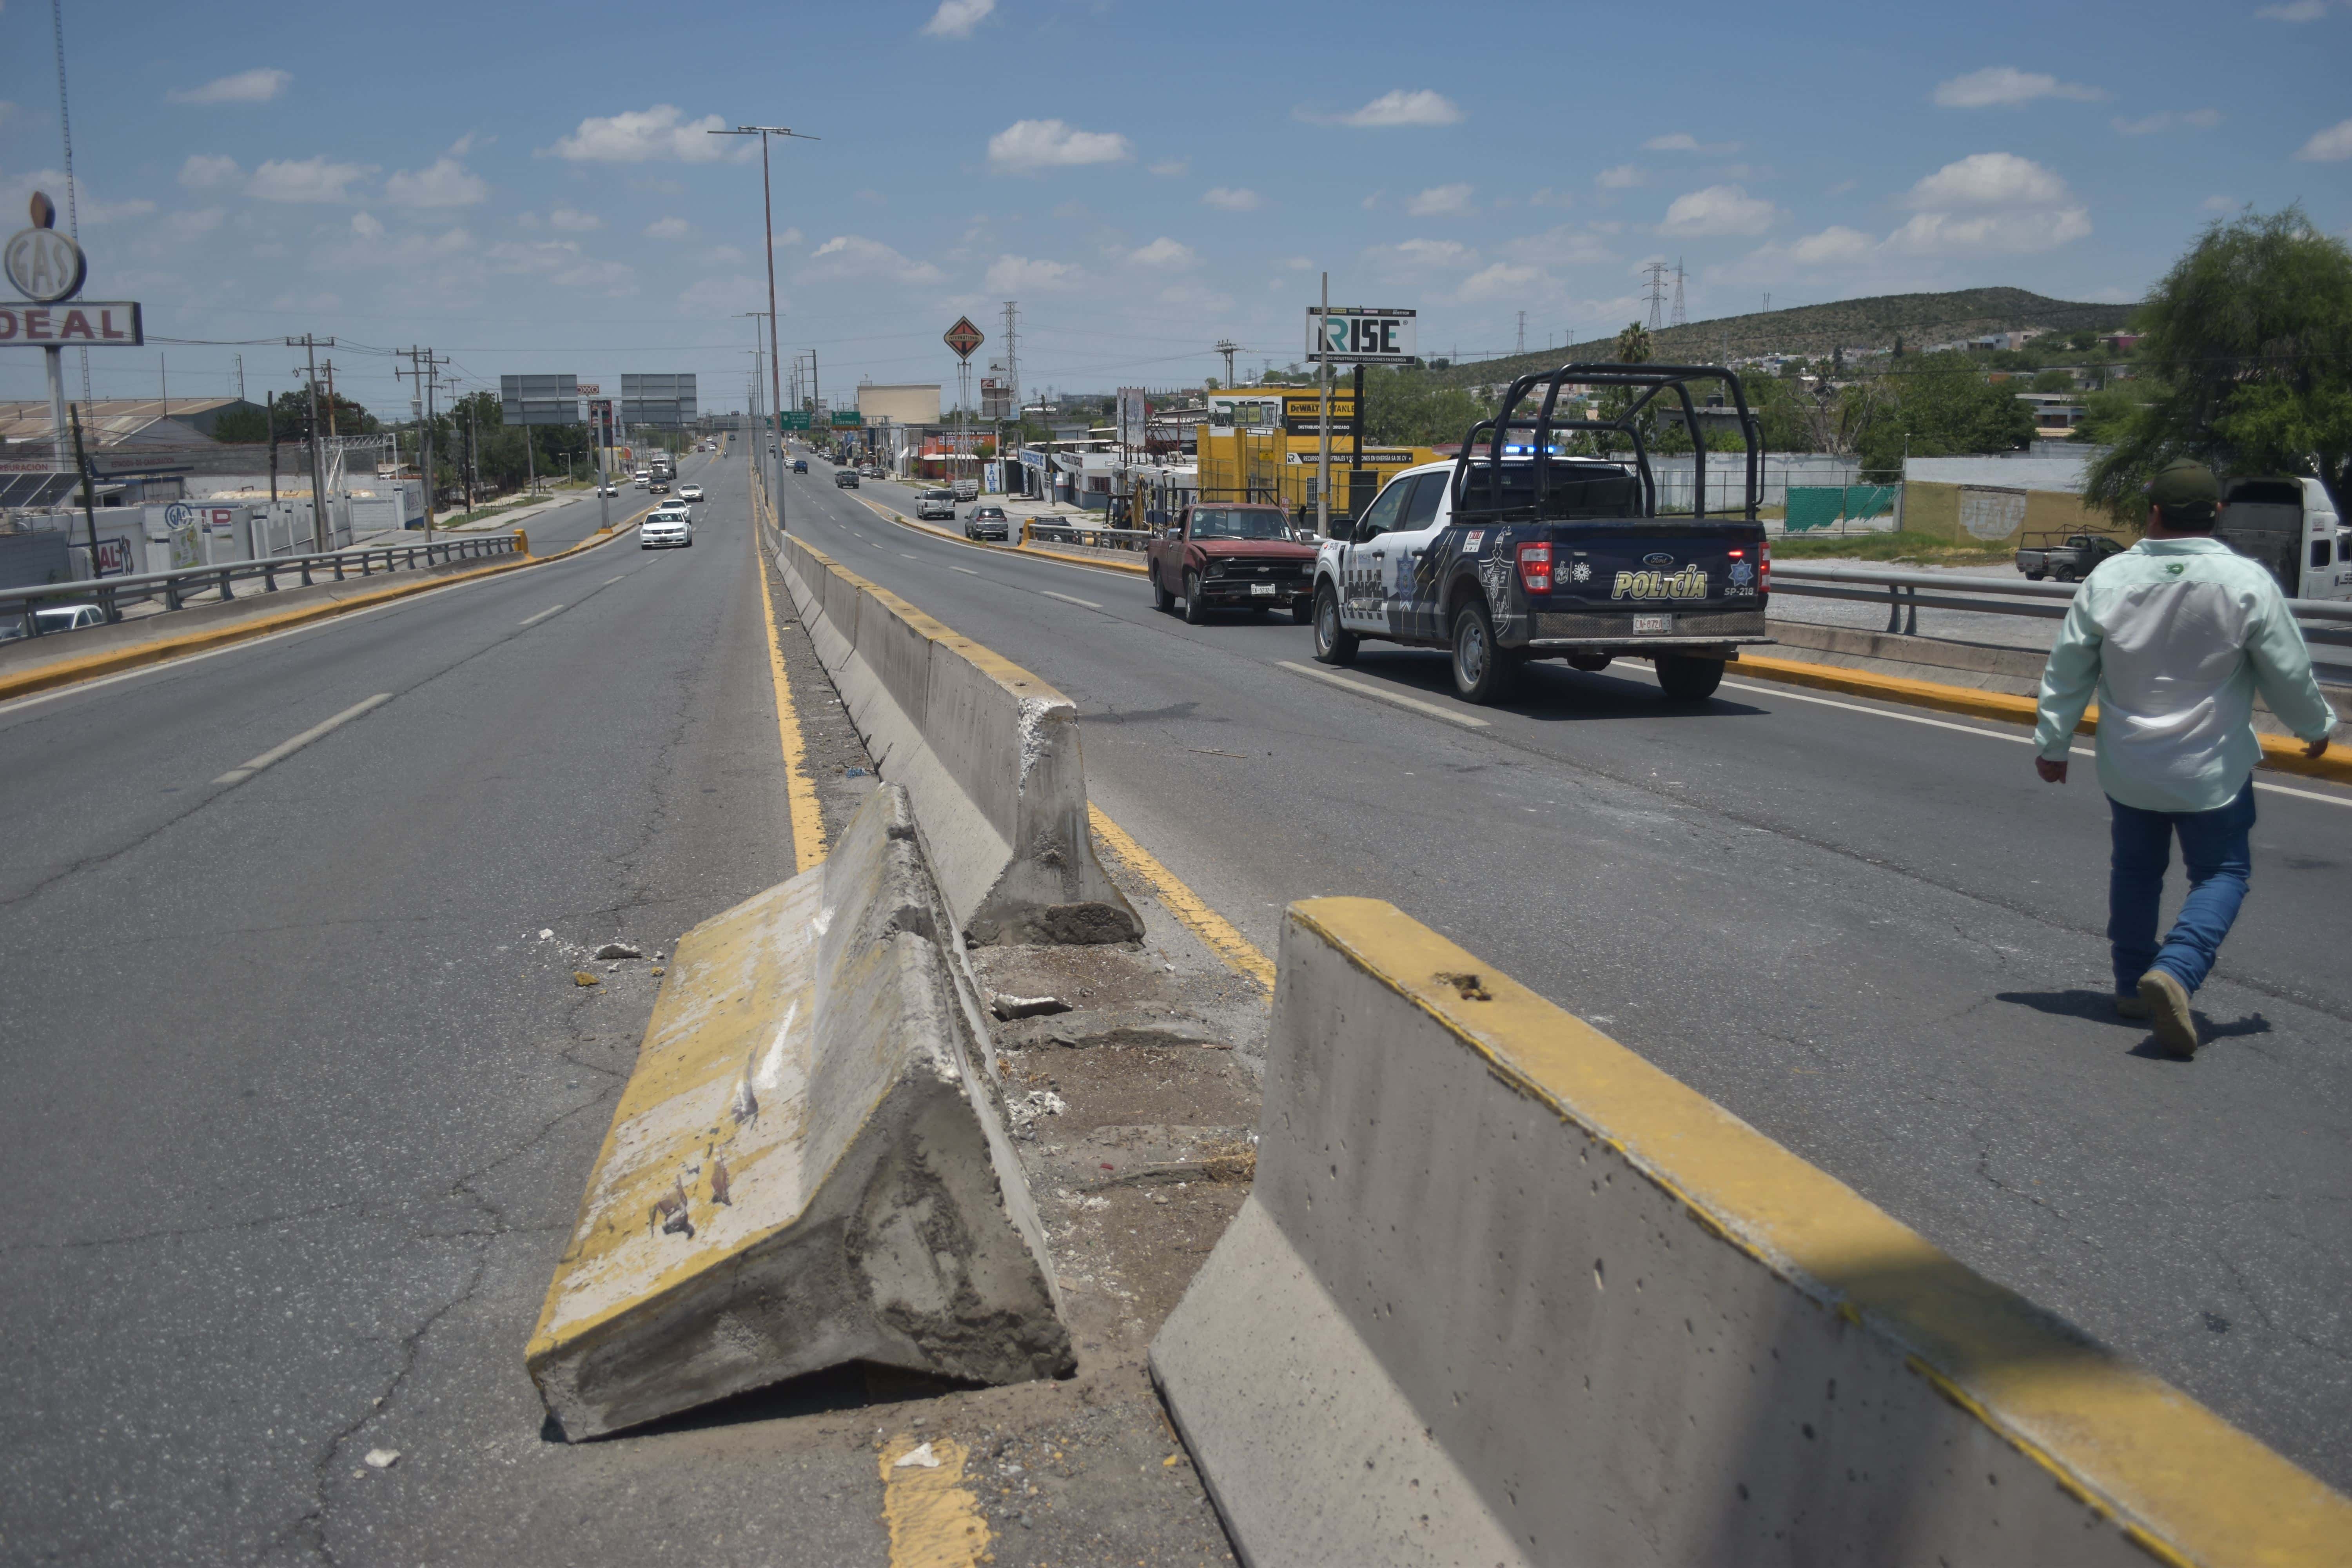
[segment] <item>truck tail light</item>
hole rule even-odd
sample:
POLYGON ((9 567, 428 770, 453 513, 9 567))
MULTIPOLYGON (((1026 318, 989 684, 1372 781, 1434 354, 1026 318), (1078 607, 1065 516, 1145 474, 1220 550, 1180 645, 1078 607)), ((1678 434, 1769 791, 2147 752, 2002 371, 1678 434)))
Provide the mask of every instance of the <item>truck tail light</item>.
POLYGON ((1769 539, 1760 545, 1759 566, 1759 594, 1769 593, 1770 588, 1771 552, 1769 539))
POLYGON ((1523 542, 1517 547, 1516 558, 1517 570, 1523 586, 1529 594, 1549 594, 1552 589, 1552 545, 1548 542, 1523 542))

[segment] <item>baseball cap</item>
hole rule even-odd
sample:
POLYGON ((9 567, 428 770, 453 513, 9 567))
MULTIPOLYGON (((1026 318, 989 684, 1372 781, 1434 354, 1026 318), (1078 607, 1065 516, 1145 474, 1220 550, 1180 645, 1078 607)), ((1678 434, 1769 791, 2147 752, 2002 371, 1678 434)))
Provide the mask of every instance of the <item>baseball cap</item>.
POLYGON ((2218 482, 2210 468, 2189 458, 2178 458, 2166 465, 2147 485, 2149 501, 2163 509, 2168 517, 2189 522, 2211 519, 2220 499, 2218 482))

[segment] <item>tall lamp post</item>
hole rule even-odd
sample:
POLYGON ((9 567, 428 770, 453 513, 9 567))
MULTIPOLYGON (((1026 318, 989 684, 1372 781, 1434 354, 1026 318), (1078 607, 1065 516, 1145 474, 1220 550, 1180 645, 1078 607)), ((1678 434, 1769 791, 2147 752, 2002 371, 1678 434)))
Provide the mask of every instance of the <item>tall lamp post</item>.
POLYGON ((772 184, 768 153, 769 138, 775 136, 811 140, 822 139, 783 127, 759 125, 742 125, 730 129, 711 130, 709 135, 759 135, 762 167, 763 216, 768 279, 770 341, 768 366, 772 382, 772 406, 777 417, 777 487, 773 489, 779 530, 783 526, 781 487, 782 458, 780 348, 777 340, 777 327, 772 184))

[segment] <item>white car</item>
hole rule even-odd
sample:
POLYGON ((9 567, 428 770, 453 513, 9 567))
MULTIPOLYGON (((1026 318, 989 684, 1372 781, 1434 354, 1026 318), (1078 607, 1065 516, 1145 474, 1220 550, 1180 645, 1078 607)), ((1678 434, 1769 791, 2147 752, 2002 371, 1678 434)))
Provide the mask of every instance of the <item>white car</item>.
POLYGON ((683 501, 672 500, 656 507, 639 528, 641 549, 692 547, 693 536, 689 510, 683 501))
POLYGON ((651 479, 650 471, 642 469, 635 472, 632 478, 633 484, 635 488, 642 489, 647 487, 651 479))
POLYGON ((702 503, 705 500, 705 493, 703 488, 698 484, 689 483, 681 486, 677 492, 677 498, 681 502, 693 503, 702 503))

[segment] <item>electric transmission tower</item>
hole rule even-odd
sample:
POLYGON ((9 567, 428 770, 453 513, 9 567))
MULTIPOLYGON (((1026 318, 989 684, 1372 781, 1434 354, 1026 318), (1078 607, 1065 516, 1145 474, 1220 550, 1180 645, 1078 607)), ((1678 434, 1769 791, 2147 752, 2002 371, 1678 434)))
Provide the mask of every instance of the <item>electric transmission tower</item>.
POLYGON ((1517 312, 1517 326, 1516 353, 1525 353, 1526 328, 1526 312, 1522 310, 1517 312))
POLYGON ((1651 330, 1658 330, 1665 326, 1665 279, 1670 268, 1662 261, 1646 264, 1643 269, 1649 280, 1645 287, 1645 295, 1648 304, 1646 325, 1651 330))
POLYGON ((1685 298, 1684 271, 1682 262, 1678 258, 1675 269, 1675 282, 1671 315, 1671 324, 1680 328, 1687 323, 1685 298))

